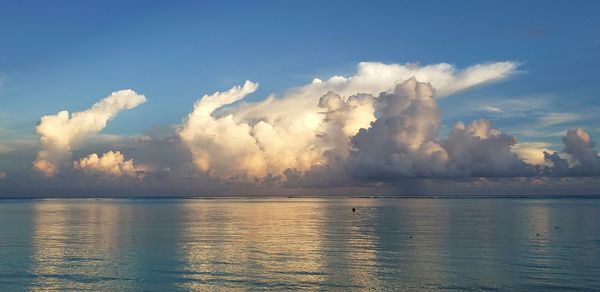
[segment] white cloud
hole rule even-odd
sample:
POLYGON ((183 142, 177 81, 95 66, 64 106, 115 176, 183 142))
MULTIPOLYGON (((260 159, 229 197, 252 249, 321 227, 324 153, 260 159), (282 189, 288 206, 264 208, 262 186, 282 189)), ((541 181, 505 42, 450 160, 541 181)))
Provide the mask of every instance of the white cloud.
MULTIPOLYGON (((412 77, 422 82, 430 82, 436 90, 436 96, 441 97, 479 85, 504 79, 516 73, 517 63, 513 62, 503 62, 479 64, 460 70, 449 64, 445 63, 423 66, 412 64, 387 64, 371 62, 361 62, 358 66, 356 74, 348 77, 340 76, 334 76, 326 80, 314 79, 312 83, 289 91, 281 98, 270 97, 260 102, 247 104, 231 109, 225 113, 234 113, 236 120, 264 120, 272 124, 274 121, 294 118, 299 119, 319 119, 315 116, 321 110, 318 105, 319 98, 331 91, 337 93, 345 100, 350 96, 362 93, 376 95, 383 91, 393 90, 396 85, 412 77)), ((314 132, 314 129, 307 129, 314 132)))
MULTIPOLYGON (((184 191, 210 188, 219 189, 231 184, 234 188, 270 187, 279 185, 308 186, 381 186, 411 178, 487 177, 552 175, 557 176, 600 175, 600 159, 590 136, 581 129, 570 130, 564 139, 565 151, 549 154, 550 145, 538 142, 518 143, 514 137, 492 127, 487 120, 456 123, 446 137, 439 137, 440 115, 437 106, 438 94, 446 95, 478 85, 506 78, 516 71, 516 63, 500 62, 473 66, 460 71, 445 63, 426 66, 371 63, 360 63, 354 76, 335 76, 326 80, 315 79, 312 83, 288 91, 279 98, 271 96, 260 102, 244 103, 244 98, 256 91, 258 84, 250 81, 226 91, 203 96, 194 105, 193 110, 173 132, 127 137, 98 134, 120 111, 136 107, 146 99, 130 90, 116 92, 84 111, 71 114, 65 111, 42 118, 36 130, 40 137, 41 149, 33 167, 49 177, 64 171, 60 176, 47 184, 71 184, 74 177, 79 185, 103 188, 106 180, 95 178, 108 177, 116 183, 110 187, 120 188, 119 183, 130 183, 130 178, 144 178, 144 184, 135 184, 156 192, 172 188, 184 191), (88 155, 73 162, 71 153, 88 155), (127 149, 128 160, 121 152, 106 149, 127 149)), ((540 114, 538 99, 522 100, 515 99, 496 103, 472 104, 471 110, 514 116, 540 114)), ((529 128, 536 130, 578 120, 578 115, 566 113, 551 113, 539 119, 539 124, 529 128)), ((0 144, 0 153, 20 148, 14 144, 0 144)), ((12 181, 18 174, 9 169, 12 181)), ((0 172, 0 180, 7 174, 0 172)))
POLYGON ((326 156, 336 156, 344 158, 348 156, 350 148, 350 138, 366 125, 375 120, 375 110, 374 97, 369 94, 360 94, 351 96, 345 101, 340 95, 330 92, 319 99, 319 106, 323 108, 324 119, 318 131, 319 135, 330 148, 327 152, 326 156))
POLYGON ((77 161, 73 162, 73 168, 88 173, 96 175, 101 174, 115 177, 128 176, 136 176, 138 172, 140 172, 144 169, 141 169, 135 165, 132 159, 127 161, 122 153, 118 151, 109 151, 99 156, 95 153, 89 155, 77 161))
POLYGON ((206 95, 194 104, 194 111, 190 113, 182 126, 178 129, 178 133, 181 138, 189 147, 192 153, 195 165, 203 171, 213 170, 220 175, 229 175, 235 169, 251 172, 258 167, 261 159, 257 156, 258 150, 255 139, 250 135, 251 127, 247 124, 235 122, 230 114, 219 119, 212 116, 213 112, 224 105, 236 102, 257 89, 258 85, 247 80, 243 86, 237 86, 225 92, 217 92, 212 95, 206 95))
POLYGON ((62 111, 54 115, 43 116, 36 128, 36 132, 40 137, 40 145, 42 149, 38 152, 37 159, 32 166, 47 176, 54 176, 67 161, 70 156, 71 148, 74 141, 80 138, 97 133, 106 127, 107 122, 113 118, 121 111, 134 108, 146 101, 145 97, 136 93, 132 90, 127 89, 115 92, 96 103, 90 108, 81 112, 76 112, 71 114, 67 111, 62 111))
POLYGON ((315 79, 309 84, 286 92, 281 99, 271 96, 259 102, 227 106, 240 100, 255 89, 254 83, 248 82, 242 87, 235 87, 228 91, 205 96, 196 103, 192 112, 178 130, 178 134, 191 150, 197 167, 217 177, 278 175, 290 168, 303 171, 328 162, 328 154, 347 155, 350 147, 350 138, 362 128, 368 128, 375 119, 375 109, 370 99, 382 92, 392 92, 397 84, 414 77, 422 81, 430 82, 437 90, 437 96, 443 96, 475 86, 503 79, 516 72, 517 64, 513 62, 504 62, 480 64, 459 70, 447 63, 424 66, 409 64, 404 65, 363 62, 358 65, 357 73, 351 77, 334 76, 326 80, 315 79))
POLYGON ((359 93, 378 94, 382 91, 392 90, 395 85, 413 77, 422 82, 431 83, 437 92, 437 96, 442 97, 475 86, 504 79, 515 73, 518 66, 516 62, 502 62, 479 64, 460 70, 448 63, 442 63, 424 66, 413 64, 387 64, 371 62, 361 62, 355 75, 350 77, 334 76, 326 81, 314 82, 301 89, 334 91, 343 96, 349 96, 359 93))

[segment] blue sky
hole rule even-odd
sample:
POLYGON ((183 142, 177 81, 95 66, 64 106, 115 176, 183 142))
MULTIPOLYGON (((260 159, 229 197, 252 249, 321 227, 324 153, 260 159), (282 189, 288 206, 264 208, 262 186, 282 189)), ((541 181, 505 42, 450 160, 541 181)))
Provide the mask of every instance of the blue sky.
MULTIPOLYGON (((576 110, 600 105, 600 79, 596 71, 600 64, 600 20, 597 16, 600 6, 596 1, 512 1, 470 1, 454 3, 443 1, 382 1, 367 4, 363 2, 287 1, 232 2, 218 1, 207 3, 188 1, 150 5, 146 2, 100 1, 94 3, 77 1, 2 1, 0 12, 0 32, 3 44, 0 48, 0 68, 5 80, 0 96, 0 108, 4 114, 3 126, 31 133, 40 115, 54 113, 65 108, 83 109, 109 92, 123 88, 132 88, 144 94, 152 101, 136 112, 126 113, 105 131, 116 133, 133 133, 145 131, 150 127, 179 122, 200 95, 229 87, 247 79, 259 81, 262 86, 256 97, 306 83, 313 78, 353 72, 358 61, 375 61, 389 63, 417 62, 424 64, 447 62, 463 67, 471 64, 496 60, 513 60, 521 62, 524 73, 507 82, 469 93, 468 98, 492 97, 498 99, 548 95, 559 100, 552 111, 576 110), (150 123, 140 115, 153 117, 150 123)), ((441 102, 444 109, 461 102, 456 98, 441 102)))
POLYGON ((446 62, 463 68, 474 64, 497 61, 514 61, 520 64, 518 73, 501 82, 458 93, 439 101, 442 117, 441 133, 445 133, 457 120, 490 119, 494 126, 515 136, 522 142, 545 142, 558 151, 562 146, 558 132, 580 126, 595 138, 600 136, 600 46, 600 1, 245 1, 183 1, 156 3, 141 1, 2 1, 0 6, 0 142, 21 139, 37 140, 34 129, 41 116, 67 109, 73 111, 83 110, 113 91, 130 88, 146 96, 149 101, 134 110, 123 112, 102 131, 107 134, 133 135, 162 130, 183 120, 199 97, 251 80, 261 83, 259 89, 246 99, 251 100, 261 99, 271 93, 281 94, 287 89, 309 83, 315 77, 326 79, 334 75, 352 75, 360 61, 388 63, 416 63, 424 65, 446 62))

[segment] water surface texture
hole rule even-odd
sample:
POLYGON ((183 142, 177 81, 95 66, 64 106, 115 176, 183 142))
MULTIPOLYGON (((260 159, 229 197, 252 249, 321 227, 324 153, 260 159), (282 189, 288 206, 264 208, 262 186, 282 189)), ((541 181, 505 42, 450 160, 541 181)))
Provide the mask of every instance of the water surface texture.
POLYGON ((0 291, 67 289, 172 291, 177 290, 252 290, 319 289, 344 291, 353 290, 513 290, 534 291, 565 290, 600 290, 600 199, 420 199, 272 198, 266 199, 128 199, 0 200, 0 291))

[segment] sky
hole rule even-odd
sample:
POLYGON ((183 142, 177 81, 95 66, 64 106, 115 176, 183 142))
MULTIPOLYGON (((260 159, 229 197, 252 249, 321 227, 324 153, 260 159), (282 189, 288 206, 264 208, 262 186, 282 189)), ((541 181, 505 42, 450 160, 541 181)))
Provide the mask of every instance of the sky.
POLYGON ((238 1, 149 3, 142 1, 0 1, 0 196, 234 195, 239 194, 442 194, 598 194, 600 163, 594 139, 600 137, 600 37, 599 2, 591 1, 238 1))

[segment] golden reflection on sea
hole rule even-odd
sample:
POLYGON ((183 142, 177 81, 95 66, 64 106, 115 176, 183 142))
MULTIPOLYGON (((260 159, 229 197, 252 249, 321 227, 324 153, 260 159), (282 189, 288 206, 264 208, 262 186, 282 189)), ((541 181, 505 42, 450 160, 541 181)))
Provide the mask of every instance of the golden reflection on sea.
MULTIPOLYGON (((312 287, 325 281, 347 287, 372 287, 376 278, 375 272, 376 252, 374 245, 377 239, 373 231, 373 222, 347 227, 337 223, 339 210, 329 210, 328 202, 315 199, 290 202, 264 201, 255 203, 228 201, 206 203, 201 201, 186 204, 181 206, 186 221, 179 242, 186 243, 180 247, 182 260, 185 264, 185 273, 188 280, 181 284, 182 288, 198 291, 213 290, 216 283, 230 288, 239 287, 241 283, 247 283, 252 286, 277 288, 277 283, 294 283, 297 289, 312 287), (332 275, 346 275, 342 278, 332 278, 332 275)), ((344 208, 346 215, 365 221, 360 215, 351 213, 350 208, 344 208)))
POLYGON ((35 217, 34 221, 32 241, 33 248, 32 257, 32 269, 31 273, 37 275, 31 283, 30 290, 35 291, 46 291, 50 289, 89 289, 97 286, 92 282, 86 283, 85 279, 108 278, 113 274, 115 266, 104 259, 112 257, 111 251, 117 248, 116 236, 118 232, 114 229, 119 227, 119 215, 117 206, 113 204, 90 203, 72 204, 49 200, 36 203, 33 208, 35 217))
POLYGON ((0 291, 36 291, 60 289, 106 291, 130 291, 311 290, 362 291, 399 290, 543 291, 554 290, 600 290, 600 256, 600 201, 583 199, 408 199, 364 198, 224 198, 220 199, 164 199, 50 200, 8 201, 0 204, 0 291))

